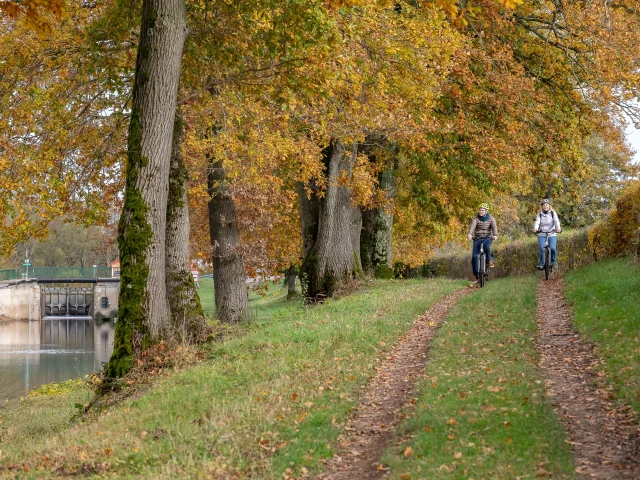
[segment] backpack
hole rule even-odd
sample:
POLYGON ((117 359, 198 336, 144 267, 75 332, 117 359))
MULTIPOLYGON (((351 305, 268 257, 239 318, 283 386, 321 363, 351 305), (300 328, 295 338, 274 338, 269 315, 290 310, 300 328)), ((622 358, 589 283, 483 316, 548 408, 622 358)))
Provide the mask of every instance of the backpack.
MULTIPOLYGON (((554 224, 554 228, 555 228, 555 224, 558 222, 558 218, 556 213, 555 210, 551 209, 550 211, 552 214, 552 220, 554 224)), ((538 222, 540 222, 540 224, 542 219, 541 216, 542 211, 539 211, 537 215, 538 217, 538 222)))

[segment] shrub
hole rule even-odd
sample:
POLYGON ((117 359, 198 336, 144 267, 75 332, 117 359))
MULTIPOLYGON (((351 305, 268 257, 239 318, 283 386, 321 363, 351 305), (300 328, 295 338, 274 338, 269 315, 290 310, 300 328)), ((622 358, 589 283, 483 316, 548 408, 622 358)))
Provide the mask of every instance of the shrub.
POLYGON ((381 264, 377 265, 374 273, 374 277, 380 279, 393 279, 394 277, 394 272, 388 265, 384 264, 381 264))
POLYGON ((589 234, 590 247, 598 259, 620 255, 640 255, 640 182, 636 182, 628 188, 616 202, 613 210, 607 218, 597 224, 589 234))

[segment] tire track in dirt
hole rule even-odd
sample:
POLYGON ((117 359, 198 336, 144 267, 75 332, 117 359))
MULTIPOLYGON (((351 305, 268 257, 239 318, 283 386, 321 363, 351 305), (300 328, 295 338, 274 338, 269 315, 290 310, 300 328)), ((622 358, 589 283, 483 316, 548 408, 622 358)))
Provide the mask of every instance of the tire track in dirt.
POLYGON ((562 279, 541 282, 538 289, 538 301, 537 318, 539 329, 538 344, 541 355, 540 364, 544 372, 547 392, 557 416, 565 427, 569 443, 573 448, 577 472, 588 478, 608 479, 619 479, 640 478, 640 429, 635 420, 635 413, 628 407, 623 406, 616 401, 611 387, 599 372, 601 363, 594 351, 593 346, 583 341, 571 325, 571 312, 564 295, 564 284, 562 279))
POLYGON ((406 406, 410 405, 415 385, 423 371, 428 359, 429 346, 437 331, 438 327, 450 308, 462 297, 475 290, 468 288, 452 293, 433 306, 423 315, 417 319, 408 333, 379 366, 377 374, 372 378, 362 399, 346 429, 347 434, 340 438, 340 447, 337 453, 326 462, 326 470, 316 478, 320 480, 365 479, 381 478, 388 472, 380 463, 380 456, 394 438, 395 427, 403 417, 402 412, 406 406))

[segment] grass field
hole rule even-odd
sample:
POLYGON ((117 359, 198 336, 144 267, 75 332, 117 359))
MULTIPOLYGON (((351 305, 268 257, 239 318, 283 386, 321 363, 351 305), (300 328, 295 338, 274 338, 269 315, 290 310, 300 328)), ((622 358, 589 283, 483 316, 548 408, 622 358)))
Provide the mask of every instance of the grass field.
POLYGON ((390 465, 393 479, 518 478, 550 477, 558 479, 575 477, 569 446, 564 441, 564 433, 546 397, 535 345, 536 331, 536 279, 532 277, 514 277, 490 282, 487 286, 462 299, 451 311, 434 341, 424 379, 419 388, 415 410, 399 431, 407 440, 391 449, 383 456, 383 463, 390 465))
POLYGON ((158 381, 150 391, 136 399, 126 401, 83 422, 73 418, 76 402, 84 404, 90 393, 81 389, 55 396, 33 397, 0 408, 2 455, 0 477, 52 477, 62 473, 86 472, 122 478, 243 477, 249 475, 259 478, 298 478, 321 469, 321 460, 333 453, 339 433, 381 357, 387 354, 416 318, 442 296, 460 287, 462 283, 448 280, 385 281, 347 297, 315 307, 274 316, 268 321, 252 323, 244 334, 210 346, 211 360, 187 370, 173 373, 158 381))
MULTIPOLYGON (((80 421, 77 406, 87 404, 93 393, 77 381, 21 401, 0 405, 0 477, 45 478, 68 473, 120 478, 309 478, 322 470, 322 461, 334 453, 338 438, 381 358, 387 355, 417 317, 443 296, 466 284, 448 280, 380 281, 350 296, 308 308, 298 300, 287 301, 285 289, 271 286, 265 298, 250 292, 254 321, 223 341, 209 345, 205 350, 208 360, 187 370, 167 372, 144 394, 80 421)), ((451 310, 433 342, 429 362, 406 421, 399 428, 399 440, 382 457, 393 479, 467 478, 575 478, 570 449, 546 396, 536 348, 536 277, 513 277, 495 281, 463 298, 451 310)), ((575 312, 575 325, 585 337, 595 343, 604 362, 603 372, 613 381, 621 398, 640 410, 640 270, 629 258, 597 263, 566 275, 567 297, 575 312)), ((213 289, 210 279, 202 279, 200 293, 206 311, 213 312, 213 289)))
MULTIPOLYGON (((302 307, 302 297, 297 297, 287 300, 287 289, 283 281, 275 283, 271 282, 264 283, 267 287, 263 295, 259 295, 254 289, 249 288, 249 304, 251 311, 251 320, 265 320, 277 315, 292 311, 302 307)), ((215 316, 214 282, 212 278, 200 278, 198 293, 205 313, 210 316, 215 316)), ((298 281, 297 288, 297 292, 300 293, 300 285, 298 281)))
POLYGON ((629 258, 623 258, 598 262, 579 270, 567 274, 565 278, 567 299, 574 311, 574 325, 586 338, 596 344, 598 354, 604 362, 604 371, 616 389, 619 396, 632 406, 636 412, 640 412, 640 265, 629 258))

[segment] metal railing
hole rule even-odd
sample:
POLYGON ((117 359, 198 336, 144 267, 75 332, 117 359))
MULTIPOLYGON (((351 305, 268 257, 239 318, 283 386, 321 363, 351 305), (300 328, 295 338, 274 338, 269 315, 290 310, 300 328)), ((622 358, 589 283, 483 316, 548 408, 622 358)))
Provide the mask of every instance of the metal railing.
POLYGON ((0 281, 14 280, 20 278, 20 274, 18 269, 3 269, 5 270, 0 270, 0 281))
POLYGON ((71 266, 65 267, 29 267, 29 278, 106 278, 112 276, 112 272, 111 267, 105 266, 100 266, 96 267, 90 266, 87 267, 71 266))
POLYGON ((26 268, 0 270, 0 281, 5 281, 21 279, 28 277, 29 278, 88 278, 112 278, 112 268, 108 266, 99 266, 95 267, 91 266, 86 267, 74 266, 64 266, 62 267, 28 267, 28 273, 26 268))

